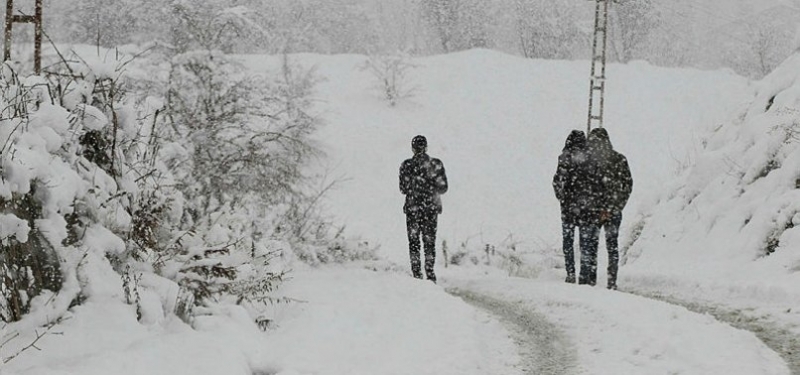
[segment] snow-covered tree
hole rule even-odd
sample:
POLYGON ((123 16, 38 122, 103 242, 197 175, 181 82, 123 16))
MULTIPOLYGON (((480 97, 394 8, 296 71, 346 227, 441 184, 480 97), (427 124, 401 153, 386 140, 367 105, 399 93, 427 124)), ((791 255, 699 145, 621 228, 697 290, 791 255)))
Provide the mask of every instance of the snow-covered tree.
POLYGON ((590 21, 579 18, 583 15, 576 4, 543 2, 539 0, 515 0, 514 4, 515 8, 516 31, 519 43, 519 50, 524 57, 533 58, 567 59, 582 55, 590 48, 590 39, 591 35, 586 32, 586 28, 582 26, 590 21))
MULTIPOLYGON (((175 225, 186 234, 181 240, 160 245, 160 252, 179 261, 181 265, 174 277, 192 291, 198 304, 206 303, 209 298, 216 299, 233 289, 243 293, 250 290, 242 285, 238 267, 252 261, 256 253, 266 256, 270 250, 254 250, 263 246, 260 239, 283 238, 292 234, 291 230, 281 233, 284 215, 290 208, 304 197, 301 185, 307 177, 302 168, 318 153, 309 137, 317 125, 317 119, 308 112, 310 90, 314 83, 313 74, 285 62, 282 72, 271 79, 244 74, 241 67, 218 52, 196 51, 172 57, 163 136, 169 149, 163 159, 177 179, 176 186, 185 198, 180 219, 175 225)), ((269 276, 262 275, 250 281, 257 284, 269 276)), ((256 275, 267 270, 255 268, 256 275)), ((269 275, 280 275, 269 270, 269 275)))
POLYGON ((370 56, 362 68, 368 71, 374 76, 377 81, 376 86, 381 93, 382 97, 389 102, 390 106, 395 106, 399 100, 412 96, 415 87, 411 82, 410 72, 415 66, 406 53, 398 51, 392 54, 378 55, 370 56))
POLYGON ((660 22, 660 16, 657 9, 652 0, 621 0, 610 5, 611 10, 609 22, 609 42, 620 62, 627 62, 642 55, 640 50, 647 41, 648 37, 658 26, 660 22))
POLYGON ((438 39, 442 51, 447 52, 457 50, 456 43, 458 30, 457 30, 460 13, 460 9, 462 4, 460 0, 423 0, 422 5, 422 11, 425 18, 429 23, 433 29, 438 39))
POLYGON ((139 317, 173 311, 188 319, 192 307, 220 303, 246 304, 256 310, 267 302, 283 276, 282 262, 274 262, 275 257, 292 257, 294 245, 329 235, 320 229, 308 230, 310 223, 319 223, 313 205, 319 195, 306 187, 312 180, 304 168, 317 153, 310 136, 318 122, 309 112, 310 96, 315 80, 313 73, 286 62, 281 70, 268 76, 251 77, 220 52, 200 51, 176 55, 163 64, 163 54, 154 54, 153 60, 135 61, 128 55, 103 52, 97 59, 70 57, 52 67, 49 77, 20 78, 5 64, 0 89, 3 112, 0 121, 0 136, 7 140, 0 153, 0 319, 11 322, 30 312, 33 324, 46 324, 72 305, 91 299, 123 294, 127 303, 136 304, 139 317), (167 305, 148 311, 140 306, 140 293, 167 293, 158 289, 140 289, 139 282, 153 279, 181 290, 179 308, 167 305), (143 97, 135 80, 148 80, 150 85, 163 88, 163 97, 143 97))
POLYGON ((767 23, 748 23, 746 36, 752 56, 753 67, 758 77, 767 75, 789 56, 791 52, 792 31, 786 28, 780 27, 776 27, 767 23))
POLYGON ((422 0, 420 4, 421 15, 431 29, 439 51, 450 52, 473 48, 487 47, 491 45, 491 41, 489 37, 487 27, 489 23, 488 17, 489 11, 487 2, 472 0, 422 0))
POLYGON ((79 0, 71 7, 65 9, 67 13, 63 15, 68 21, 68 26, 71 30, 72 41, 106 47, 111 47, 129 42, 137 31, 140 19, 132 16, 141 5, 138 1, 114 0, 79 0))

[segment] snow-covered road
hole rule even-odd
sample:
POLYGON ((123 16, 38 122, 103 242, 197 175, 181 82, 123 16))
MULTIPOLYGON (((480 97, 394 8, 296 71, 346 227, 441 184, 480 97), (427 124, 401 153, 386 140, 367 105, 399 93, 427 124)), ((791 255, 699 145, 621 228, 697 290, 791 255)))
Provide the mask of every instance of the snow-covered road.
POLYGON ((401 271, 378 271, 353 266, 297 270, 280 291, 295 302, 274 304, 272 327, 265 333, 258 332, 243 312, 231 308, 226 315, 198 317, 193 331, 175 319, 158 328, 137 323, 128 306, 120 303, 97 306, 88 303, 73 318, 58 326, 59 335, 48 336, 38 345, 43 351, 30 351, 0 370, 1 374, 38 375, 133 374, 354 375, 515 375, 519 374, 654 375, 790 375, 787 364, 752 333, 723 324, 711 316, 692 312, 682 307, 626 293, 548 281, 514 278, 455 269, 441 270, 441 286, 412 278, 401 271))
POLYGON ((582 286, 503 277, 504 278, 450 279, 448 285, 515 304, 544 315, 567 334, 570 340, 575 343, 578 359, 578 373, 594 374, 790 374, 787 365, 779 356, 764 345, 753 333, 737 329, 719 322, 711 316, 694 313, 682 307, 633 295, 582 286))
POLYGON ((792 331, 792 327, 784 322, 776 321, 773 316, 754 313, 752 309, 735 308, 707 301, 700 301, 681 298, 668 293, 649 291, 628 286, 622 289, 626 292, 666 302, 672 304, 682 306, 695 313, 712 315, 718 320, 734 327, 752 332, 767 346, 781 356, 787 364, 793 374, 800 374, 800 336, 792 331))
POLYGON ((278 360, 272 362, 272 368, 281 369, 278 374, 500 374, 504 375, 525 374, 668 374, 785 375, 791 373, 786 363, 751 332, 734 328, 707 315, 692 312, 682 307, 630 294, 555 282, 446 271, 440 286, 414 279, 402 273, 333 268, 299 273, 297 278, 286 285, 285 292, 306 302, 287 306, 277 316, 278 329, 270 335, 270 345, 263 351, 278 360))
POLYGON ((522 359, 521 363, 522 371, 526 374, 555 375, 574 374, 577 361, 577 356, 574 345, 562 330, 557 326, 549 321, 546 316, 526 308, 520 303, 514 303, 464 290, 454 288, 447 291, 461 298, 472 305, 490 312, 499 318, 510 330, 518 346, 522 359))

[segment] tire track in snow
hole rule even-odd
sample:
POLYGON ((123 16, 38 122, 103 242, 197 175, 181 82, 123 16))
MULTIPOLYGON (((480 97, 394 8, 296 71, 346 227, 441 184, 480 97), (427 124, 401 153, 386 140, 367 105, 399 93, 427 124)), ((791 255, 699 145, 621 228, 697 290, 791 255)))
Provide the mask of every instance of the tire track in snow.
POLYGON ((577 357, 576 350, 564 333, 555 325, 549 322, 544 315, 523 307, 519 303, 515 303, 457 288, 448 288, 447 292, 462 299, 472 305, 487 311, 498 317, 509 328, 518 347, 522 358, 523 373, 541 375, 563 375, 575 373, 577 366, 577 357))
POLYGON ((624 288, 619 291, 684 307, 691 312, 711 315, 717 320, 736 328, 752 332, 768 347, 779 355, 787 363, 792 375, 800 375, 800 338, 789 330, 780 326, 776 323, 765 319, 746 315, 744 311, 719 305, 714 305, 688 301, 672 296, 630 288, 624 288))

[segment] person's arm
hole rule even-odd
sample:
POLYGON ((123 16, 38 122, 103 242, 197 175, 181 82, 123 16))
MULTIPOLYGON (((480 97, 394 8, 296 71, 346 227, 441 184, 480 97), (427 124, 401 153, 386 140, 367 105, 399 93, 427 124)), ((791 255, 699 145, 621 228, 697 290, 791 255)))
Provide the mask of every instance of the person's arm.
POLYGON ((632 177, 628 163, 626 158, 621 155, 618 170, 620 182, 619 203, 619 210, 621 211, 625 206, 632 192, 633 182, 632 177))
POLYGON ((447 192, 449 188, 444 166, 440 160, 436 159, 434 162, 435 172, 435 176, 434 184, 437 194, 443 194, 447 192))
POLYGON ((560 155, 558 163, 555 175, 554 173, 552 184, 556 197, 560 202, 563 201, 566 183, 566 179, 568 174, 568 168, 562 157, 560 155))
POLYGON ((408 172, 408 167, 407 162, 403 162, 400 167, 399 174, 399 188, 402 194, 408 195, 410 191, 411 177, 408 172))

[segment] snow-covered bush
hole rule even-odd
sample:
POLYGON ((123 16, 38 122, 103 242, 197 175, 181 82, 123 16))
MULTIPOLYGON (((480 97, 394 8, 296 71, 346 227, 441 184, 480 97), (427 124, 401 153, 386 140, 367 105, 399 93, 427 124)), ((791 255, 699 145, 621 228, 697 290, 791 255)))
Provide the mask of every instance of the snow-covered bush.
MULTIPOLYGON (((109 130, 109 122, 99 108, 83 103, 69 111, 56 103, 51 93, 55 92, 44 77, 18 77, 14 74, 3 74, 3 106, 8 112, 0 124, 0 138, 6 140, 0 155, 0 194, 4 221, 1 229, 3 265, 3 297, 0 306, 3 321, 19 320, 23 314, 36 307, 36 295, 48 289, 56 295, 38 302, 48 301, 56 312, 63 312, 72 302, 107 292, 104 287, 87 275, 88 270, 106 263, 106 255, 117 253, 124 249, 123 241, 111 231, 127 227, 130 218, 125 211, 124 187, 127 181, 121 173, 112 177, 107 171, 113 164, 102 166, 86 157, 88 146, 82 141, 90 131, 115 134, 118 129, 109 130), (99 117, 84 116, 86 113, 99 114, 99 117)), ((14 72, 8 63, 4 68, 4 73, 14 72)), ((39 316, 39 320, 56 319, 39 316)))
POLYGON ((335 263, 344 263, 358 261, 373 261, 378 259, 377 252, 379 247, 366 241, 355 238, 349 238, 342 235, 342 230, 339 230, 331 239, 328 231, 320 232, 316 239, 312 243, 305 246, 298 247, 296 252, 299 259, 309 264, 313 265, 335 263))
POLYGON ((536 278, 545 271, 563 266, 563 259, 558 248, 548 245, 540 245, 532 247, 521 244, 514 240, 513 235, 496 244, 488 243, 471 243, 467 241, 461 243, 457 249, 451 249, 443 242, 442 249, 445 254, 447 266, 474 267, 488 267, 501 270, 510 276, 536 278))
MULTIPOLYGON (((248 76, 241 73, 243 69, 222 55, 214 52, 193 52, 176 56, 173 60, 167 101, 169 125, 173 132, 167 135, 172 141, 191 145, 191 148, 175 145, 177 153, 168 161, 176 166, 181 181, 188 181, 179 187, 190 201, 188 208, 191 222, 201 221, 227 204, 237 207, 249 206, 248 198, 270 205, 284 202, 295 193, 295 188, 304 177, 301 166, 317 153, 309 137, 317 124, 316 119, 307 114, 303 96, 313 82, 270 81, 261 77, 248 76)), ((291 72, 284 75, 290 80, 294 79, 291 72)))
POLYGON ((27 327, 47 324, 73 305, 97 298, 112 298, 135 305, 139 318, 152 323, 171 311, 185 319, 210 310, 194 309, 217 303, 236 303, 249 308, 255 317, 285 276, 286 263, 309 236, 296 225, 318 222, 315 210, 306 209, 302 220, 289 213, 313 206, 319 195, 308 190, 311 178, 305 171, 307 163, 319 154, 309 137, 318 122, 308 111, 315 75, 286 63, 280 73, 268 78, 247 76, 240 67, 218 52, 190 52, 172 57, 164 64, 163 55, 140 56, 138 61, 123 53, 61 60, 51 66, 47 77, 18 77, 8 64, 1 80, 3 117, 0 121, 0 137, 5 141, 0 154, 0 271, 0 317, 5 321, 17 320, 30 311, 27 327), (136 90, 150 88, 149 97, 136 90))
POLYGON ((310 104, 309 94, 314 82, 313 74, 286 64, 277 78, 250 76, 243 73, 244 69, 219 52, 195 51, 171 57, 164 115, 158 119, 159 158, 171 175, 161 182, 153 180, 148 199, 140 202, 135 220, 138 237, 137 259, 148 259, 158 274, 174 281, 191 292, 194 304, 202 305, 231 298, 237 303, 264 303, 283 277, 283 269, 272 261, 276 257, 288 257, 294 240, 298 237, 300 223, 288 219, 293 207, 302 206, 308 198, 303 186, 309 178, 303 169, 318 153, 309 136, 317 125, 317 120, 307 112, 310 104), (160 234, 166 228, 173 228, 160 234))
POLYGON ((378 82, 376 86, 381 93, 381 97, 386 100, 391 106, 395 106, 399 100, 406 99, 412 97, 416 88, 413 84, 409 75, 416 66, 410 61, 410 57, 405 53, 399 51, 393 54, 381 55, 373 55, 368 58, 362 68, 370 72, 378 82))

